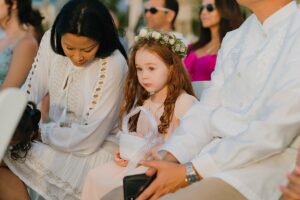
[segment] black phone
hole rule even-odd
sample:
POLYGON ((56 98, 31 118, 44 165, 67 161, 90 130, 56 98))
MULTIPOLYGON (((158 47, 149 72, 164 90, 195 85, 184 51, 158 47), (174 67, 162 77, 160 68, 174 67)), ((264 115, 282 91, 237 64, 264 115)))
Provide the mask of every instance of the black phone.
POLYGON ((123 186, 124 196, 124 200, 134 200, 149 186, 156 177, 156 174, 152 176, 148 176, 145 174, 137 174, 135 175, 125 176, 123 179, 123 186))

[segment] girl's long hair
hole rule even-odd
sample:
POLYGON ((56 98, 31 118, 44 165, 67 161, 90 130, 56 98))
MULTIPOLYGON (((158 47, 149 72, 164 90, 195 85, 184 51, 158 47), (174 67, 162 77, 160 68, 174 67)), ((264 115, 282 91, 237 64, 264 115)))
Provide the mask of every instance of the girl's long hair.
MULTIPOLYGON (((120 111, 119 118, 120 125, 123 116, 131 111, 130 110, 137 106, 142 106, 145 100, 147 100, 150 96, 148 92, 141 86, 138 80, 135 59, 137 51, 141 49, 145 49, 155 54, 160 57, 165 64, 169 67, 169 75, 167 84, 168 86, 167 96, 164 102, 164 110, 162 115, 160 118, 160 123, 158 126, 158 131, 162 134, 166 134, 173 116, 174 111, 175 103, 177 99, 182 92, 182 90, 186 91, 189 94, 195 96, 191 83, 190 79, 183 65, 182 61, 179 56, 172 52, 169 48, 165 46, 160 44, 156 41, 148 39, 141 39, 132 47, 129 59, 129 69, 126 80, 124 97, 124 101, 120 111)), ((137 114, 130 119, 129 123, 130 131, 136 131, 136 127, 139 114, 137 114)))

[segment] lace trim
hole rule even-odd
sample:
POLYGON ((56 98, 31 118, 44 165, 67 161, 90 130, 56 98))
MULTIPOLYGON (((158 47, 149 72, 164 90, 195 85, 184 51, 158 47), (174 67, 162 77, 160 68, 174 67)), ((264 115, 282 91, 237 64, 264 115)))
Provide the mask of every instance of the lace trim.
POLYGON ((29 154, 27 158, 25 158, 30 160, 30 164, 34 166, 35 171, 40 172, 40 173, 29 174, 29 173, 25 174, 25 176, 20 174, 19 172, 23 172, 24 170, 20 162, 11 160, 12 159, 6 159, 7 162, 6 163, 13 172, 19 176, 23 178, 22 179, 26 184, 44 197, 46 198, 50 197, 51 200, 54 199, 60 200, 62 196, 59 196, 59 192, 55 190, 57 188, 59 188, 66 193, 64 196, 68 195, 69 196, 73 198, 76 196, 76 198, 80 199, 81 191, 78 187, 74 187, 68 182, 64 181, 60 178, 55 175, 52 171, 45 169, 41 163, 36 161, 38 160, 29 154), (39 189, 40 181, 45 179, 46 176, 47 178, 48 185, 49 184, 56 186, 54 190, 49 191, 51 187, 46 187, 46 191, 42 189, 39 189))
MULTIPOLYGON (((30 187, 35 191, 42 196, 47 199, 55 200, 68 199, 80 199, 82 188, 72 186, 69 182, 63 180, 50 170, 46 169, 42 163, 38 162, 39 159, 32 155, 32 151, 28 153, 25 163, 21 161, 17 161, 11 160, 8 153, 4 159, 4 160, 8 167, 18 176, 24 181, 26 185, 30 187)), ((113 156, 107 151, 104 148, 102 151, 102 162, 97 164, 105 163, 112 160, 113 156)), ((83 176, 83 182, 85 176, 83 176)), ((86 173, 89 171, 87 169, 86 173)))
POLYGON ((37 69, 37 64, 39 60, 38 58, 40 54, 39 52, 38 52, 36 57, 35 57, 33 65, 29 73, 28 78, 26 93, 29 95, 31 94, 32 90, 32 86, 31 82, 33 77, 35 73, 36 67, 37 69))
MULTIPOLYGON (((88 110, 85 115, 86 115, 87 120, 95 108, 101 96, 104 83, 105 83, 106 75, 106 70, 107 66, 106 66, 108 62, 107 63, 107 59, 103 59, 102 61, 101 59, 101 66, 99 72, 99 78, 96 84, 93 94, 90 104, 88 108, 88 110)), ((86 119, 85 125, 89 125, 88 124, 86 119)))

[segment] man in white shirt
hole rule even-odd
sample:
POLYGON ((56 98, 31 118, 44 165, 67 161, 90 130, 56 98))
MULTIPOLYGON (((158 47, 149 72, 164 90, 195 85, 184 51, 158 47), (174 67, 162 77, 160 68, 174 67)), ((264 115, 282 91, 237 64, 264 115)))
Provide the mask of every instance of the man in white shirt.
POLYGON ((179 11, 179 5, 177 0, 149 0, 144 11, 144 15, 146 24, 147 27, 156 30, 173 33, 176 37, 181 39, 187 46, 189 42, 185 39, 181 33, 173 31, 175 30, 175 22, 177 15, 179 11))
MULTIPOLYGON (((157 177, 147 189, 139 196, 138 200, 149 199, 153 200, 161 197, 165 199, 229 200, 275 200, 281 197, 279 185, 286 183, 285 174, 293 168, 295 162, 300 139, 296 139, 300 129, 300 12, 295 1, 289 0, 237 0, 241 4, 254 12, 239 28, 229 33, 224 39, 219 53, 215 72, 213 73, 210 87, 204 91, 200 102, 191 108, 181 120, 180 126, 161 149, 160 153, 166 153, 163 161, 149 161, 141 162, 142 165, 153 168, 146 173, 151 175, 157 172, 157 177)), ((111 192, 105 199, 116 199, 117 192, 111 192)))

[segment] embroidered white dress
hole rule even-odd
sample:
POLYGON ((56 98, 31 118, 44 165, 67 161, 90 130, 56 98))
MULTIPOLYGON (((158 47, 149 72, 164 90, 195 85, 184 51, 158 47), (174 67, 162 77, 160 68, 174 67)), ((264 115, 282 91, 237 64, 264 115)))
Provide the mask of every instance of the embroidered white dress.
POLYGON ((200 103, 191 108, 182 119, 181 123, 162 149, 172 153, 182 164, 191 160, 196 169, 202 177, 218 177, 230 184, 250 200, 278 200, 281 194, 279 185, 286 182, 285 174, 294 167, 300 139, 290 145, 299 132, 300 127, 300 11, 294 0, 269 17, 261 24, 255 15, 250 16, 240 28, 226 35, 222 43, 222 47, 218 55, 216 69, 213 74, 211 83, 208 89, 204 90, 200 103))
POLYGON ((48 92, 50 96, 50 101, 49 122, 40 124, 42 139, 43 143, 35 142, 25 162, 16 162, 12 160, 7 155, 4 160, 8 167, 30 187, 40 194, 46 199, 52 200, 73 199, 79 199, 81 192, 84 179, 88 171, 95 167, 112 160, 115 144, 106 140, 107 136, 112 132, 116 126, 119 107, 121 101, 125 75, 127 71, 127 64, 125 59, 118 50, 114 51, 109 57, 102 59, 97 58, 86 66, 79 68, 74 66, 68 58, 54 53, 51 48, 50 43, 50 32, 48 31, 43 38, 41 45, 29 76, 22 89, 28 93, 28 99, 38 103, 48 92))

